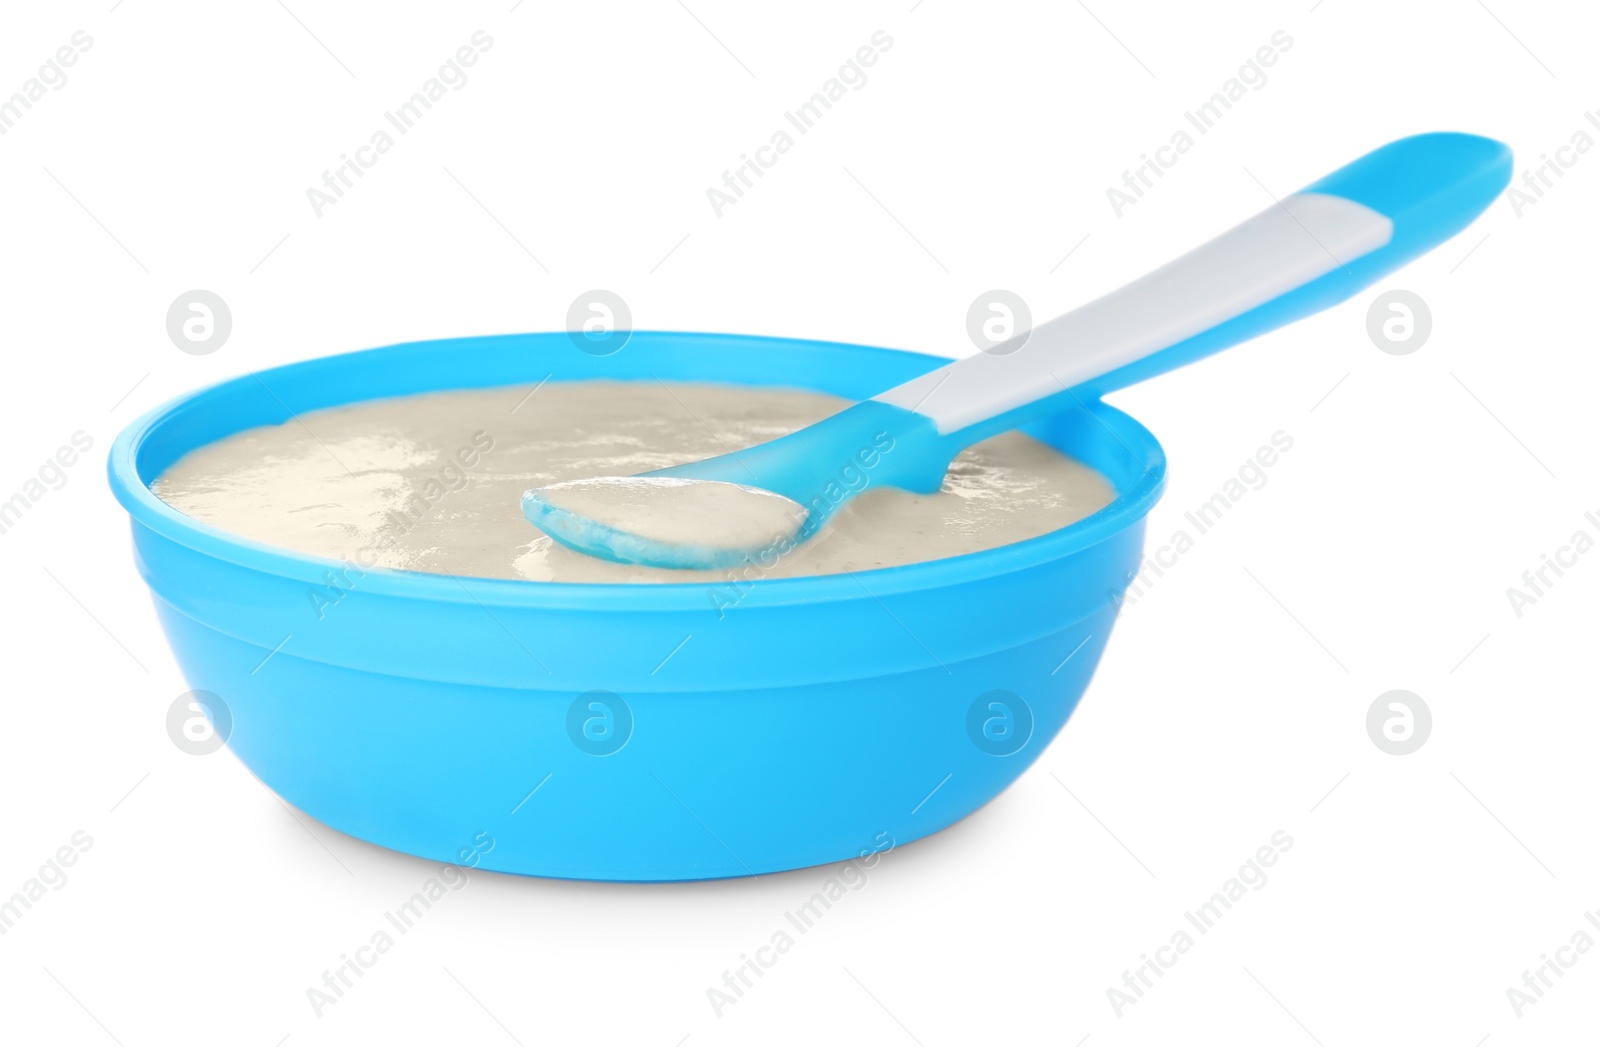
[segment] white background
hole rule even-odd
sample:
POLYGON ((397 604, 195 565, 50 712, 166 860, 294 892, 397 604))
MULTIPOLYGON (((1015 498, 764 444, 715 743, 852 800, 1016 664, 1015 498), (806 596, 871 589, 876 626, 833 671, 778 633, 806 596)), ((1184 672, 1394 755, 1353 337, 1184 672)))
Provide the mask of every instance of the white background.
POLYGON ((1600 553, 1591 553, 1518 618, 1505 593, 1600 509, 1594 466, 1595 244, 1600 158, 1588 153, 1522 214, 1505 198, 1459 238, 1338 309, 1115 397, 1166 442, 1172 482, 1149 530, 1160 541, 1280 429, 1295 448, 1124 617, 1081 709, 1039 763, 1000 799, 956 828, 893 853, 738 1004, 717 1017, 705 995, 821 884, 827 869, 700 885, 585 885, 484 874, 443 903, 320 1019, 305 995, 434 869, 327 829, 279 803, 227 752, 196 759, 168 740, 163 716, 184 685, 129 556, 126 520, 103 483, 103 456, 118 429, 169 396, 254 368, 407 339, 560 328, 574 295, 597 285, 625 296, 639 328, 751 332, 852 341, 963 355, 968 303, 994 286, 1021 293, 1041 320, 1115 287, 1390 138, 1435 128, 1476 131, 1511 143, 1521 172, 1593 125, 1595 16, 1580 5, 1500 0, 969 4, 940 0, 792 5, 663 0, 611 5, 204 3, 100 2, 13 6, 0 33, 0 96, 15 90, 80 28, 94 45, 0 140, 4 365, 0 498, 14 494, 77 429, 96 447, 0 541, 6 606, 0 895, 10 895, 79 829, 94 846, 0 941, 0 1027, 7 1042, 304 1044, 357 1042, 880 1043, 1569 1043, 1594 1032, 1600 951, 1588 954, 1519 1019, 1505 992, 1600 910, 1594 652, 1600 553), (316 218, 305 193, 480 28, 495 41, 473 71, 342 200, 316 218), (894 47, 744 199, 717 218, 704 194, 880 28, 894 47), (1269 878, 1120 1018, 1106 994, 1280 828, 1295 841, 1269 878), (1281 28, 1294 46, 1152 191, 1118 218, 1105 193, 1281 28), (209 357, 180 354, 164 330, 168 304, 193 287, 222 294, 234 314, 231 338, 209 357), (1419 293, 1432 309, 1432 336, 1411 356, 1380 353, 1365 331, 1368 303, 1391 287, 1419 293), (1366 709, 1391 688, 1411 689, 1433 710, 1433 734, 1412 756, 1386 755, 1366 735, 1366 709))

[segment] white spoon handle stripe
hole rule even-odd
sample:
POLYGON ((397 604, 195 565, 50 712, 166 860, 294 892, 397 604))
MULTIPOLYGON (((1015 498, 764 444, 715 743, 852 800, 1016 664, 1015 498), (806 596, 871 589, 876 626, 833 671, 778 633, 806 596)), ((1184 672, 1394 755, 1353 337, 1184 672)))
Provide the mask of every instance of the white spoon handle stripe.
POLYGON ((1105 296, 1020 334, 992 349, 958 361, 876 396, 876 400, 929 416, 942 434, 953 432, 1099 376, 1200 333, 1297 288, 1388 243, 1394 231, 1390 219, 1361 204, 1335 195, 1296 193, 1196 249, 1105 296))

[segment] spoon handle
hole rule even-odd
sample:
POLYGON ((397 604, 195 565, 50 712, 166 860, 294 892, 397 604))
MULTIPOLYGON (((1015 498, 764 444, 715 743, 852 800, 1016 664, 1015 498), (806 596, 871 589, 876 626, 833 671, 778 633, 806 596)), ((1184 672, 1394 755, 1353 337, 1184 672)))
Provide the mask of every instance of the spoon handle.
POLYGON ((1222 235, 1120 289, 981 352, 921 376, 873 398, 932 419, 943 435, 1004 418, 1006 428, 1022 423, 1028 407, 1068 388, 1093 397, 1172 369, 1334 305, 1460 232, 1499 195, 1511 177, 1511 150, 1492 139, 1456 133, 1433 133, 1401 139, 1382 147, 1285 198, 1222 235))

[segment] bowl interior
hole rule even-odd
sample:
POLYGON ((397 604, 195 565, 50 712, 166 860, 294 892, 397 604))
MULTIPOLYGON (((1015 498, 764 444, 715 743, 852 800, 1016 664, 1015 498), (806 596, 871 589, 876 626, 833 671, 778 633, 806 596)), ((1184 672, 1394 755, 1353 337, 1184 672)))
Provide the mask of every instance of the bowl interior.
MULTIPOLYGON (((306 361, 232 379, 181 397, 149 413, 121 433, 111 452, 109 470, 113 490, 134 519, 171 538, 236 563, 317 578, 332 561, 273 548, 223 532, 184 515, 157 499, 148 485, 188 451, 249 428, 282 423, 292 416, 332 406, 439 390, 600 379, 702 381, 801 388, 859 401, 950 361, 938 357, 857 345, 751 336, 638 331, 619 352, 593 356, 564 332, 479 337, 408 343, 306 361)), ((1069 527, 995 551, 868 572, 898 577, 979 557, 992 561, 1014 555, 1048 558, 1097 541, 1145 515, 1164 482, 1165 457, 1155 437, 1132 418, 1096 400, 1082 400, 1070 392, 1057 395, 1058 411, 1023 430, 1103 473, 1119 495, 1109 506, 1069 527)), ((761 585, 795 591, 824 578, 762 580, 761 585)), ((478 592, 512 586, 525 589, 533 583, 482 579, 473 583, 478 592)), ((574 587, 581 589, 672 590, 680 585, 574 587)), ((395 570, 388 574, 424 586, 429 576, 395 570)), ((544 591, 573 587, 539 582, 544 591)))

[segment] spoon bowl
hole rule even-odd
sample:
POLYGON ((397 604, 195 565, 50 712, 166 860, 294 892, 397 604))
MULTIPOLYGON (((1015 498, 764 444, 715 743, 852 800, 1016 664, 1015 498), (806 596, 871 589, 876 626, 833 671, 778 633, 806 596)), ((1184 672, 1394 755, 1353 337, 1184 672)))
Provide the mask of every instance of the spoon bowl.
POLYGON ((525 492, 521 504, 524 517, 559 543, 615 562, 692 569, 729 568, 791 551, 809 526, 807 510, 796 502, 765 488, 729 481, 687 478, 658 473, 639 476, 605 476, 559 483, 525 492))

